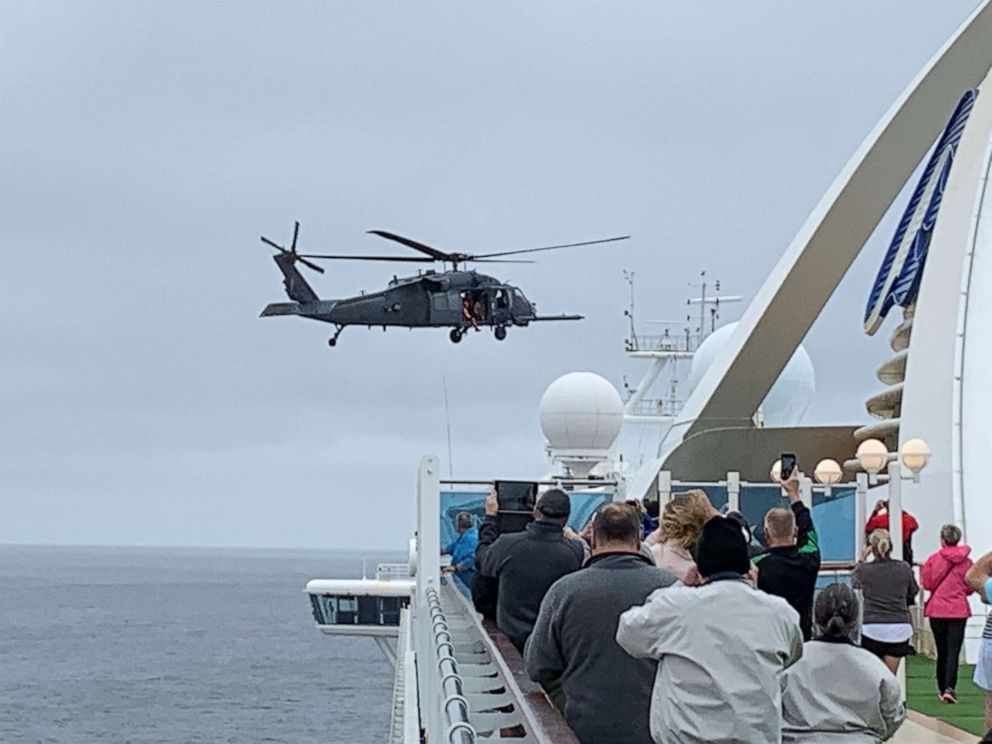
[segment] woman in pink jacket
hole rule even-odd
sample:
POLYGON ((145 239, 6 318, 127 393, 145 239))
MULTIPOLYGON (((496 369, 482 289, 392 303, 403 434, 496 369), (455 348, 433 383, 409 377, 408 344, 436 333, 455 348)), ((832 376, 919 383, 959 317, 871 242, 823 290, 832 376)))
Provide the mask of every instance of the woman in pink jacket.
POLYGON ((924 606, 924 615, 929 619, 937 651, 936 674, 939 699, 947 703, 958 703, 955 691, 960 652, 964 637, 966 622, 971 613, 967 597, 973 591, 965 581, 965 574, 972 565, 969 555, 971 549, 966 545, 959 545, 962 535, 961 531, 956 525, 946 524, 941 528, 941 548, 927 559, 922 569, 921 575, 923 588, 929 591, 930 595, 924 606))

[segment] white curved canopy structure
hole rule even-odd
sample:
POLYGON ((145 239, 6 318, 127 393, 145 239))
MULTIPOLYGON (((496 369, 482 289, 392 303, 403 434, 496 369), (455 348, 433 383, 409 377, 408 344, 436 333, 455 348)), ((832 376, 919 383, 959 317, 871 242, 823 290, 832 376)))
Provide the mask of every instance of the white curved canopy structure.
POLYGON ((953 521, 964 528, 967 541, 981 551, 992 545, 992 523, 984 471, 992 441, 992 391, 988 383, 992 352, 992 194, 987 186, 992 156, 992 75, 982 80, 972 114, 964 131, 945 190, 914 312, 910 344, 906 361, 900 432, 901 441, 918 436, 926 440, 934 453, 921 484, 907 484, 905 495, 907 507, 917 515, 926 531, 919 540, 926 549, 937 548, 939 525, 953 521))
MULTIPOLYGON (((907 488, 906 506, 919 516, 927 535, 921 535, 919 552, 935 546, 940 522, 958 521, 973 545, 992 545, 992 522, 980 482, 992 431, 992 387, 983 382, 992 355, 992 257, 992 191, 986 191, 992 145, 992 84, 986 80, 992 63, 992 8, 987 0, 977 8, 904 91, 851 158, 784 253, 728 341, 700 381, 659 448, 659 458, 650 465, 658 472, 686 440, 704 432, 750 426, 751 418, 885 213, 942 131, 965 90, 980 88, 949 176, 918 295, 914 321, 902 324, 893 334, 896 359, 882 366, 893 383, 904 373, 901 401, 887 409, 881 395, 875 408, 894 417, 874 425, 903 440, 920 436, 929 442, 935 454, 920 486, 907 488), (911 340, 916 353, 903 354, 911 340)), ((651 472, 639 473, 637 484, 651 483, 651 472)))
POLYGON ((905 90, 859 148, 810 215, 742 317, 737 330, 694 391, 661 448, 661 454, 674 448, 687 434, 722 425, 743 425, 752 416, 871 234, 942 129, 964 90, 977 86, 985 77, 992 61, 992 11, 988 0, 983 2, 905 90))

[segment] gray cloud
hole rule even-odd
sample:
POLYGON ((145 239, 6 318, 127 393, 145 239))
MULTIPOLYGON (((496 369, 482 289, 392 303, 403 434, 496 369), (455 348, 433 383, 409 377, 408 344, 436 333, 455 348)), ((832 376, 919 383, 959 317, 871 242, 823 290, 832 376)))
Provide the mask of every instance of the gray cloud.
MULTIPOLYGON (((891 101, 971 9, 974 1, 856 3, 811 6, 780 2, 586 4, 280 4, 0 4, 0 144, 2 361, 0 365, 0 542, 49 542, 397 547, 412 528, 416 461, 425 452, 446 454, 441 374, 448 377, 456 469, 462 474, 532 474, 544 465, 536 405, 547 383, 566 371, 590 368, 617 383, 641 369, 623 357, 624 267, 637 270, 639 312, 643 318, 677 314, 699 270, 706 269, 730 292, 752 296, 816 201, 891 101), (447 248, 495 250, 632 233, 628 246, 548 256, 534 266, 500 267, 545 311, 580 311, 589 317, 583 324, 514 330, 502 346, 483 333, 454 348, 443 333, 347 330, 333 352, 326 347, 327 328, 291 319, 257 319, 265 303, 282 299, 279 277, 257 235, 287 240, 293 219, 301 219, 303 245, 313 250, 393 250, 363 232, 386 227, 447 248)), ((888 231, 881 229, 807 340, 820 380, 812 421, 863 421, 863 397, 875 387, 871 370, 887 355, 883 341, 860 335, 860 311, 888 231)), ((313 282, 323 296, 342 296, 385 283, 394 269, 378 265, 333 265, 313 282)))

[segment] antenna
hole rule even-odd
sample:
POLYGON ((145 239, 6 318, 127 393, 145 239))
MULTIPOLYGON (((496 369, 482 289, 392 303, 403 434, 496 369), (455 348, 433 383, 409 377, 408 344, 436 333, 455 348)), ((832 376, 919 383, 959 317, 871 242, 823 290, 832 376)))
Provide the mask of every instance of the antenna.
POLYGON ((704 270, 700 275, 702 280, 700 284, 690 283, 690 286, 701 287, 700 297, 687 300, 687 305, 699 305, 699 323, 697 344, 701 344, 705 338, 716 330, 716 326, 720 316, 720 304, 741 302, 743 298, 739 296, 720 296, 721 281, 716 279, 712 286, 716 293, 712 297, 708 297, 706 293, 707 287, 706 274, 704 270), (706 313, 709 309, 710 321, 708 332, 706 326, 706 313))
POLYGON ((628 318, 630 326, 630 336, 626 344, 628 351, 634 351, 638 349, 638 344, 634 321, 634 282, 635 272, 624 269, 623 274, 624 280, 628 283, 630 290, 629 310, 625 311, 625 316, 628 318))
POLYGON ((449 471, 449 479, 454 481, 453 474, 453 467, 451 429, 448 399, 448 394, 446 382, 446 374, 442 371, 442 382, 446 424, 447 442, 449 471))

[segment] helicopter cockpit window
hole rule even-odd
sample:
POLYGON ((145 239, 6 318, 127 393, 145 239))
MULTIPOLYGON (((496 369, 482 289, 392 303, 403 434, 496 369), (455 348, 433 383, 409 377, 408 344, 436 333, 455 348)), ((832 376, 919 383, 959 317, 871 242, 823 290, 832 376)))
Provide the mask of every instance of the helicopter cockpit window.
POLYGON ((520 290, 514 288, 513 293, 513 302, 519 306, 524 308, 527 306, 528 302, 520 290))
POLYGON ((497 289, 495 296, 495 307, 498 309, 504 309, 508 307, 508 300, 507 293, 505 289, 497 289))

